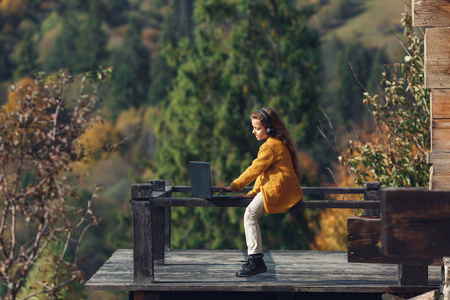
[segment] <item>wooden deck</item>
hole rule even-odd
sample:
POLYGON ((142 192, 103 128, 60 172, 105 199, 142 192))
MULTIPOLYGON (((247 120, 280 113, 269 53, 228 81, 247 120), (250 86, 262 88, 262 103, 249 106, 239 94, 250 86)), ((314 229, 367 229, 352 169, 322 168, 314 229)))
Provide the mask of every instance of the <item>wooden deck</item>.
POLYGON ((165 264, 161 265, 155 264, 155 282, 150 284, 137 284, 133 282, 133 251, 129 249, 122 249, 116 251, 112 256, 85 285, 85 290, 139 291, 162 292, 275 292, 304 293, 367 293, 419 294, 438 288, 441 280, 441 268, 429 266, 429 286, 398 286, 397 281, 398 265, 347 263, 347 252, 329 251, 267 251, 264 258, 268 267, 268 272, 248 278, 237 278, 235 274, 240 268, 246 256, 244 251, 234 250, 176 250, 166 251, 165 264))

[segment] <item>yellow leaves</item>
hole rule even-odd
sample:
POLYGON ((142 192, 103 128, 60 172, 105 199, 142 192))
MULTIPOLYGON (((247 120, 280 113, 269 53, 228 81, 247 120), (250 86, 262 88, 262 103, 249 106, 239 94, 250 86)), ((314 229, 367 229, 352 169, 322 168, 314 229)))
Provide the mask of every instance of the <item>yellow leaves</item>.
POLYGON ((80 145, 84 152, 86 156, 85 157, 84 162, 76 165, 76 171, 80 171, 87 168, 89 165, 93 164, 100 159, 108 157, 113 155, 109 152, 102 151, 105 144, 109 144, 111 145, 119 143, 120 139, 118 130, 114 126, 111 122, 97 122, 91 127, 80 137, 79 141, 80 145))
MULTIPOLYGON (((318 220, 318 224, 310 223, 309 224, 310 229, 316 233, 313 244, 309 245, 312 250, 330 251, 346 250, 347 240, 347 218, 353 216, 359 215, 362 210, 340 209, 327 209, 321 211, 318 220)), ((354 187, 354 182, 352 176, 343 168, 338 168, 333 175, 338 181, 337 184, 341 187, 354 187)), ((337 196, 327 195, 327 199, 346 200, 362 200, 360 195, 335 195, 337 196)))
POLYGON ((320 229, 315 237, 314 244, 310 246, 312 250, 331 251, 331 250, 335 251, 346 250, 347 232, 347 218, 354 215, 353 210, 345 209, 328 209, 321 212, 320 216, 319 225, 320 229))
POLYGON ((132 136, 140 126, 142 122, 143 118, 142 112, 141 110, 135 111, 137 110, 133 107, 123 112, 118 116, 116 123, 116 129, 124 136, 132 136))

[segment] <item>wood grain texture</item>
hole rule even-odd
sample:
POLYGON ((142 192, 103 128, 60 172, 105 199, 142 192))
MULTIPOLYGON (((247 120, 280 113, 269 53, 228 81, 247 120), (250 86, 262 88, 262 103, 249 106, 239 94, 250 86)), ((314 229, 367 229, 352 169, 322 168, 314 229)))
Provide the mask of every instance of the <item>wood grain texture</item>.
POLYGON ((450 119, 450 89, 435 89, 431 90, 431 118, 434 119, 450 119))
POLYGON ((440 174, 434 171, 432 171, 430 176, 430 188, 434 190, 450 190, 450 175, 448 172, 444 173, 440 173, 440 174))
POLYGON ((132 250, 122 249, 116 251, 112 256, 85 285, 86 290, 168 291, 186 291, 261 292, 311 292, 326 293, 343 292, 378 293, 422 293, 435 289, 440 283, 440 267, 429 267, 429 285, 418 287, 398 287, 397 278, 398 265, 362 264, 347 262, 347 253, 342 251, 325 251, 277 250, 265 251, 265 260, 269 272, 248 278, 237 278, 234 273, 241 268, 242 260, 246 259, 245 251, 237 250, 175 250, 167 251, 164 265, 155 265, 155 283, 133 283, 132 250))
POLYGON ((132 205, 133 231, 133 269, 134 281, 142 283, 150 283, 154 281, 153 235, 152 232, 152 211, 148 202, 138 201, 134 201, 132 205))
POLYGON ((435 153, 428 153, 428 164, 433 165, 430 169, 430 189, 435 190, 450 190, 450 152, 439 152, 435 153))
POLYGON ((425 34, 425 87, 431 89, 450 89, 450 28, 427 28, 425 34))
POLYGON ((347 219, 348 262, 371 263, 380 263, 384 262, 380 247, 381 245, 380 231, 381 221, 379 218, 363 218, 351 217, 347 219))
POLYGON ((450 119, 433 119, 431 122, 431 153, 446 152, 450 152, 450 119))
POLYGON ((412 16, 413 20, 413 26, 426 27, 443 27, 450 26, 450 1, 446 0, 412 0, 413 8, 412 16))
POLYGON ((434 258, 439 259, 445 256, 450 256, 450 236, 447 229, 450 228, 450 192, 444 191, 412 191, 397 189, 387 189, 382 191, 382 212, 381 237, 383 253, 386 256, 401 258, 434 258))
POLYGON ((387 257, 383 255, 381 247, 381 218, 356 217, 352 217, 347 220, 348 262, 365 263, 392 264, 427 265, 441 265, 443 264, 441 259, 429 259, 400 257, 387 257))
POLYGON ((450 190, 450 110, 450 89, 433 89, 431 92, 431 151, 433 152, 428 155, 428 163, 433 166, 430 170, 430 189, 450 190))

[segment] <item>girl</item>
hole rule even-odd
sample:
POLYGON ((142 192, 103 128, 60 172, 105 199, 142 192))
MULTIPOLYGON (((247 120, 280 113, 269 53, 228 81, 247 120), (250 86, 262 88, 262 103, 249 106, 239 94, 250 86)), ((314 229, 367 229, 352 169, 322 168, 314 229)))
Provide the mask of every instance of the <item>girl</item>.
POLYGON ((251 114, 251 120, 254 134, 257 140, 267 140, 260 147, 257 158, 252 163, 243 173, 228 186, 221 186, 216 189, 220 194, 225 191, 240 191, 256 179, 253 189, 247 194, 242 196, 253 199, 246 209, 244 216, 244 226, 249 258, 240 271, 235 274, 239 277, 247 277, 266 272, 267 268, 263 259, 262 240, 258 220, 263 213, 284 213, 302 199, 303 194, 300 186, 301 174, 296 153, 296 148, 288 130, 276 111, 270 108, 263 108, 251 114))

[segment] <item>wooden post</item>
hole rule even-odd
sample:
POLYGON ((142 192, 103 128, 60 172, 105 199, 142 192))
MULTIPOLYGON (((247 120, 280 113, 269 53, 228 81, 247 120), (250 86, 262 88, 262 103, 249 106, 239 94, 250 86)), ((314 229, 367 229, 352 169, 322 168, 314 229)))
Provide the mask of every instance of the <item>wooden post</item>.
MULTIPOLYGON (((164 206, 164 215, 165 213, 164 222, 165 222, 164 227, 164 233, 165 231, 164 238, 164 250, 167 250, 166 251, 171 249, 171 208, 170 206, 166 206, 165 208, 164 206)), ((173 188, 171 181, 166 180, 165 182, 166 190, 166 194, 167 198, 172 196, 173 188)))
POLYGON ((398 265, 398 284, 401 286, 428 286, 428 266, 418 265, 398 265))
POLYGON ((136 283, 154 283, 154 270, 153 247, 152 220, 151 206, 150 205, 149 200, 152 196, 152 184, 132 184, 131 189, 132 217, 133 237, 133 259, 134 281, 136 283))
MULTIPOLYGON (((368 182, 364 184, 365 189, 364 194, 364 199, 365 201, 370 200, 380 200, 380 194, 381 184, 378 182, 368 182)), ((364 216, 380 216, 380 210, 378 209, 365 209, 363 215, 364 216)))
POLYGON ((133 218, 133 249, 134 281, 137 283, 154 283, 154 265, 155 261, 159 263, 164 263, 165 237, 166 232, 165 227, 165 219, 166 213, 164 207, 152 207, 150 199, 155 196, 159 196, 165 192, 166 180, 149 180, 147 184, 133 184, 131 187, 131 198, 133 218))
MULTIPOLYGON (((152 205, 150 200, 151 209, 152 231, 152 237, 153 243, 152 247, 153 251, 153 262, 160 264, 164 264, 164 257, 166 242, 165 244, 166 236, 166 207, 156 207, 152 205)), ((149 180, 148 183, 152 186, 152 190, 153 194, 151 198, 161 196, 165 192, 166 184, 166 180, 149 180)))

